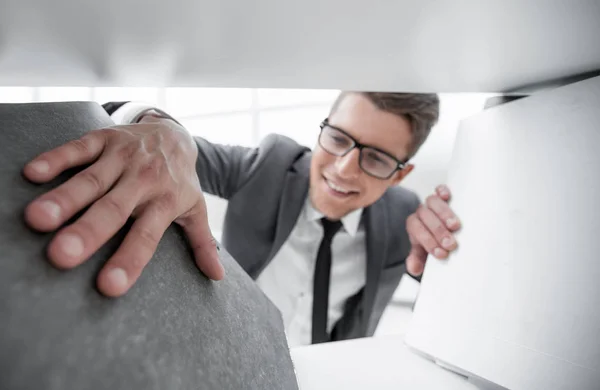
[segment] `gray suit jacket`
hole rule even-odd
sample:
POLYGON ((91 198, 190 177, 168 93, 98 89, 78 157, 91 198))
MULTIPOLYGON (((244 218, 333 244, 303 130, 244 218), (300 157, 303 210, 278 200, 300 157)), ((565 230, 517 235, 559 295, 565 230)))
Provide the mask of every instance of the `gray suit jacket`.
MULTIPOLYGON (((199 150, 197 169, 203 191, 229 200, 224 223, 222 243, 247 273, 255 280, 269 263, 290 234, 300 213, 308 193, 311 150, 284 136, 272 134, 266 137, 257 148, 213 144, 201 138, 196 138, 199 150)), ((405 260, 410 250, 410 244, 405 225, 407 217, 416 210, 420 202, 415 193, 400 187, 395 187, 388 190, 382 198, 366 209, 363 216, 366 232, 367 264, 365 288, 346 302, 344 315, 334 328, 331 340, 340 340, 373 335, 382 314, 405 272, 405 260)))

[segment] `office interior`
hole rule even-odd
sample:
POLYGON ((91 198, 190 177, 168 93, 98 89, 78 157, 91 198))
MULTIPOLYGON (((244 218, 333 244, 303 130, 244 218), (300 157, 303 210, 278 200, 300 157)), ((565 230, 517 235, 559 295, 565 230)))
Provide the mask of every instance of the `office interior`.
MULTIPOLYGON (((310 148, 315 147, 319 131, 319 124, 328 114, 332 104, 341 90, 321 89, 183 87, 179 88, 118 87, 76 87, 62 86, 54 87, 6 86, 0 88, 0 103, 21 103, 79 101, 91 101, 101 104, 113 101, 138 101, 154 105, 176 117, 192 135, 202 137, 212 142, 232 145, 257 146, 264 137, 273 132, 285 135, 310 148)), ((400 185, 415 191, 421 199, 426 199, 439 184, 445 182, 459 121, 484 109, 487 99, 497 95, 492 93, 449 93, 440 95, 440 120, 433 128, 429 138, 413 160, 416 168, 400 185)), ((376 335, 402 334, 406 331, 419 285, 413 278, 405 276, 376 331, 376 335)), ((220 240, 223 220, 228 202, 205 192, 210 227, 216 239, 220 240)))
MULTIPOLYGON (((45 373, 38 380, 17 369, 3 377, 8 390, 21 389, 20 384, 70 390, 84 382, 93 390, 121 388, 200 388, 230 390, 228 379, 256 376, 240 389, 258 389, 270 374, 292 379, 281 390, 377 389, 388 390, 596 390, 600 389, 600 333, 599 268, 592 247, 600 227, 592 216, 599 210, 592 197, 600 191, 597 151, 600 114, 600 3, 596 1, 468 1, 453 5, 430 1, 381 2, 381 9, 341 0, 295 4, 263 0, 237 7, 203 1, 176 0, 167 9, 159 1, 149 1, 142 14, 153 23, 123 16, 140 13, 135 0, 82 6, 81 15, 91 21, 86 39, 77 35, 82 24, 63 20, 73 1, 59 0, 56 5, 3 2, 0 14, 0 81, 0 105, 41 103, 133 101, 151 104, 176 118, 191 134, 218 144, 256 146, 271 133, 283 134, 312 149, 316 145, 320 125, 340 91, 437 92, 440 98, 440 119, 412 162, 416 168, 400 183, 424 200, 441 184, 454 182, 458 207, 475 229, 464 232, 464 251, 447 264, 428 261, 422 284, 405 274, 372 337, 291 348, 281 344, 285 335, 275 334, 272 343, 259 337, 247 340, 264 362, 278 355, 260 374, 244 372, 244 359, 253 353, 225 343, 206 351, 180 347, 200 337, 185 329, 169 338, 161 334, 146 342, 147 359, 124 348, 110 356, 114 363, 90 369, 78 366, 77 356, 93 359, 98 335, 95 323, 83 314, 82 326, 90 330, 90 346, 79 333, 78 345, 54 344, 41 327, 34 346, 7 331, 2 340, 6 345, 0 364, 11 371, 11 354, 33 358, 32 371, 45 373), (220 385, 204 370, 180 373, 160 359, 152 360, 160 342, 179 344, 182 357, 214 360, 219 367, 220 385), (71 348, 72 359, 52 376, 32 350, 44 347, 45 357, 71 348), (484 187, 497 189, 488 199, 484 187), (102 381, 114 374, 117 382, 102 381), (200 383, 210 377, 211 388, 200 383), (22 23, 30 17, 41 23, 22 23)), ((221 238, 227 201, 205 193, 210 228, 218 242, 221 238)), ((18 294, 2 297, 9 321, 28 309, 8 305, 18 294)), ((14 279, 17 292, 36 278, 14 279)), ((266 329, 276 321, 271 318, 248 326, 266 329)), ((230 327, 242 335, 244 314, 230 327)), ((177 298, 169 295, 156 303, 163 305, 177 298)), ((124 335, 138 331, 122 323, 124 335)), ((37 291, 41 303, 53 299, 37 291)), ((179 353, 167 349, 171 358, 179 353)))

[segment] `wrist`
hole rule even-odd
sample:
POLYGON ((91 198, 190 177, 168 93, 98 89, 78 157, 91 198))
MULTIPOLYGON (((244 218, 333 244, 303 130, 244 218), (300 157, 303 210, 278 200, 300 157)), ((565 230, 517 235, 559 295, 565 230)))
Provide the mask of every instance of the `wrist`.
POLYGON ((170 115, 163 111, 159 109, 155 108, 151 108, 141 112, 136 116, 132 119, 132 123, 141 123, 151 121, 171 121, 175 123, 180 126, 183 126, 177 120, 170 115))
MULTIPOLYGON (((191 134, 183 125, 171 116, 160 110, 156 109, 153 109, 142 112, 131 123, 136 124, 146 124, 163 125, 175 131, 186 135, 186 137, 193 141, 193 138, 191 134)), ((196 148, 195 141, 193 143, 196 148)))
MULTIPOLYGON (((153 105, 141 102, 130 101, 130 102, 117 104, 115 108, 107 111, 114 122, 118 125, 123 125, 139 123, 145 118, 157 118, 161 120, 167 121, 169 120, 181 126, 179 122, 169 114, 153 105)), ((112 104, 108 103, 103 106, 105 109, 112 104)))

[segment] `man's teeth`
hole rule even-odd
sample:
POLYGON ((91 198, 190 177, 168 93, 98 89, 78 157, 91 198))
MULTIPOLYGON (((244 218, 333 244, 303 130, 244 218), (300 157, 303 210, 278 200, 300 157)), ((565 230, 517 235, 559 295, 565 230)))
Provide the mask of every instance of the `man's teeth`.
POLYGON ((347 194, 351 192, 351 191, 345 189, 336 185, 330 181, 328 180, 326 180, 327 183, 329 187, 336 191, 347 194))

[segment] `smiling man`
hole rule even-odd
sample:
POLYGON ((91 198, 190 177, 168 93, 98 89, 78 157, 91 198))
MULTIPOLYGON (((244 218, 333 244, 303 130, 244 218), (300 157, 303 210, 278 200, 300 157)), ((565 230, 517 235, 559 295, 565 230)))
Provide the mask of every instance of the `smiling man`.
MULTIPOLYGON (((291 346, 371 336, 406 269, 418 279, 429 253, 442 260, 457 246, 452 234, 460 224, 448 206, 449 190, 441 186, 422 206, 416 194, 398 185, 414 166, 409 162, 427 138, 439 115, 439 100, 436 94, 342 92, 332 107, 329 116, 321 123, 318 144, 311 150, 282 135, 271 134, 256 148, 213 144, 199 137, 193 138, 169 114, 146 108, 135 116, 134 123, 96 131, 41 155, 25 167, 25 175, 34 181, 46 182, 69 167, 90 163, 89 167, 59 187, 37 198, 27 209, 26 218, 32 228, 48 231, 55 230, 84 207, 91 206, 79 219, 59 232, 48 249, 51 262, 64 269, 81 264, 132 216, 137 220, 124 242, 97 277, 100 291, 115 298, 133 287, 166 228, 174 221, 185 229, 200 269, 214 281, 224 277, 207 221, 203 191, 229 200, 221 242, 281 311, 291 346)), ((122 117, 127 105, 104 106, 115 117, 122 117)))
POLYGON ((398 184, 414 167, 405 162, 414 154, 413 141, 421 142, 437 119, 437 100, 429 96, 405 96, 404 107, 396 107, 397 113, 393 113, 393 108, 388 106, 388 111, 382 111, 378 106, 386 105, 385 98, 392 100, 393 95, 377 94, 346 94, 339 96, 331 111, 330 117, 322 123, 318 146, 313 152, 310 175, 311 183, 311 200, 314 206, 333 219, 338 219, 352 211, 361 209, 377 201, 389 187, 398 184), (411 126, 411 119, 403 115, 411 115, 409 104, 419 100, 426 104, 427 98, 431 99, 429 107, 423 107, 421 113, 415 109, 412 114, 416 125, 413 133, 411 126))

